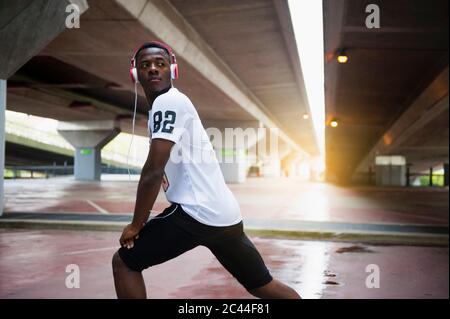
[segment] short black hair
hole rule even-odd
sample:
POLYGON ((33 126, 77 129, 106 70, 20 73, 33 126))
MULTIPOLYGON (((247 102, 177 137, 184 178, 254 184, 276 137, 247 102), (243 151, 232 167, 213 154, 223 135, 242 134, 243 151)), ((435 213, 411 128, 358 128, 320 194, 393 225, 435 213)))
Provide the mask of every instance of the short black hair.
POLYGON ((169 50, 165 47, 157 43, 150 42, 142 45, 137 51, 135 55, 135 61, 137 62, 140 52, 145 49, 150 48, 159 48, 163 50, 168 55, 166 56, 169 62, 170 63, 171 63, 171 59, 169 50))

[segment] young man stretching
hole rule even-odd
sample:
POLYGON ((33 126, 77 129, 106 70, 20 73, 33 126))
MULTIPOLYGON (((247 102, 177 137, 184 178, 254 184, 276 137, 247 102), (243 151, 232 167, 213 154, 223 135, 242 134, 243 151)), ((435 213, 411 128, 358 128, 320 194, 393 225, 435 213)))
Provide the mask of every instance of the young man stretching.
POLYGON ((200 245, 209 248, 223 266, 253 295, 260 298, 301 298, 293 289, 272 278, 260 255, 243 231, 243 224, 238 203, 225 182, 208 136, 190 99, 172 86, 172 80, 177 78, 178 71, 175 56, 170 47, 157 41, 144 44, 135 53, 132 60, 131 77, 142 85, 150 108, 149 117, 149 130, 151 134, 151 143, 150 150, 139 181, 135 208, 132 223, 125 227, 120 239, 121 248, 114 254, 112 262, 115 286, 118 298, 146 298, 146 289, 142 274, 143 270, 151 266, 165 262, 200 245), (157 197, 161 184, 171 205, 155 218, 148 221, 150 211, 157 197), (201 154, 201 160, 196 159, 193 153, 201 154))

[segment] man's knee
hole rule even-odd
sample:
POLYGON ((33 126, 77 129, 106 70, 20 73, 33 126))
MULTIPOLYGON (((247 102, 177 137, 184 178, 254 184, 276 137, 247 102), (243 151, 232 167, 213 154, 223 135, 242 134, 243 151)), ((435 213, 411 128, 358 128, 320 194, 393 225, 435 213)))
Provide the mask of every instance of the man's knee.
POLYGON ((295 299, 302 299, 295 290, 282 283, 277 280, 273 280, 265 285, 261 287, 250 290, 246 290, 255 297, 264 299, 269 298, 274 299, 272 298, 295 299))
POLYGON ((115 252, 112 258, 112 263, 113 273, 115 276, 122 271, 126 270, 127 268, 126 264, 123 261, 120 256, 118 252, 115 252))
POLYGON ((247 290, 250 294, 258 298, 264 298, 266 290, 265 288, 261 287, 260 288, 248 289, 247 290))
POLYGON ((272 283, 273 279, 272 281, 267 284, 264 285, 257 288, 247 289, 248 292, 252 295, 258 298, 264 298, 267 293, 267 291, 270 291, 270 287, 271 287, 270 283, 272 283))

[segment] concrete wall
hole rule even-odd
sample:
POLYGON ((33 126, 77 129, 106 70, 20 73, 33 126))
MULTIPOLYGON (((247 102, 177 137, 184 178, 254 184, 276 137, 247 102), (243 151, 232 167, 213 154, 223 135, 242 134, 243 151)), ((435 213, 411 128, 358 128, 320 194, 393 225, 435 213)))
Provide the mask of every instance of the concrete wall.
POLYGON ((5 121, 6 99, 6 80, 0 80, 0 178, 1 182, 0 183, 0 217, 3 213, 4 205, 4 175, 5 153, 5 121))
POLYGON ((406 165, 386 165, 388 166, 380 165, 376 165, 375 169, 376 183, 377 186, 406 186, 406 165))

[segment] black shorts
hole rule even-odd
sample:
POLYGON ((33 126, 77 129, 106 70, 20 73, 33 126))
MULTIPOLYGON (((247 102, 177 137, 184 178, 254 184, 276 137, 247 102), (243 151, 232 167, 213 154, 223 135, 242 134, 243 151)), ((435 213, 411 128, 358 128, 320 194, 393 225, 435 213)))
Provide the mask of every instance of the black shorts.
POLYGON ((159 264, 174 258, 200 245, 208 248, 225 268, 248 290, 261 287, 272 281, 272 277, 263 260, 255 247, 245 234, 243 230, 243 223, 225 227, 208 226, 199 222, 184 212, 180 204, 173 204, 156 217, 164 217, 148 221, 139 233, 139 237, 134 243, 134 247, 130 249, 121 247, 118 252, 121 258, 130 269, 139 272, 151 266, 159 264))

